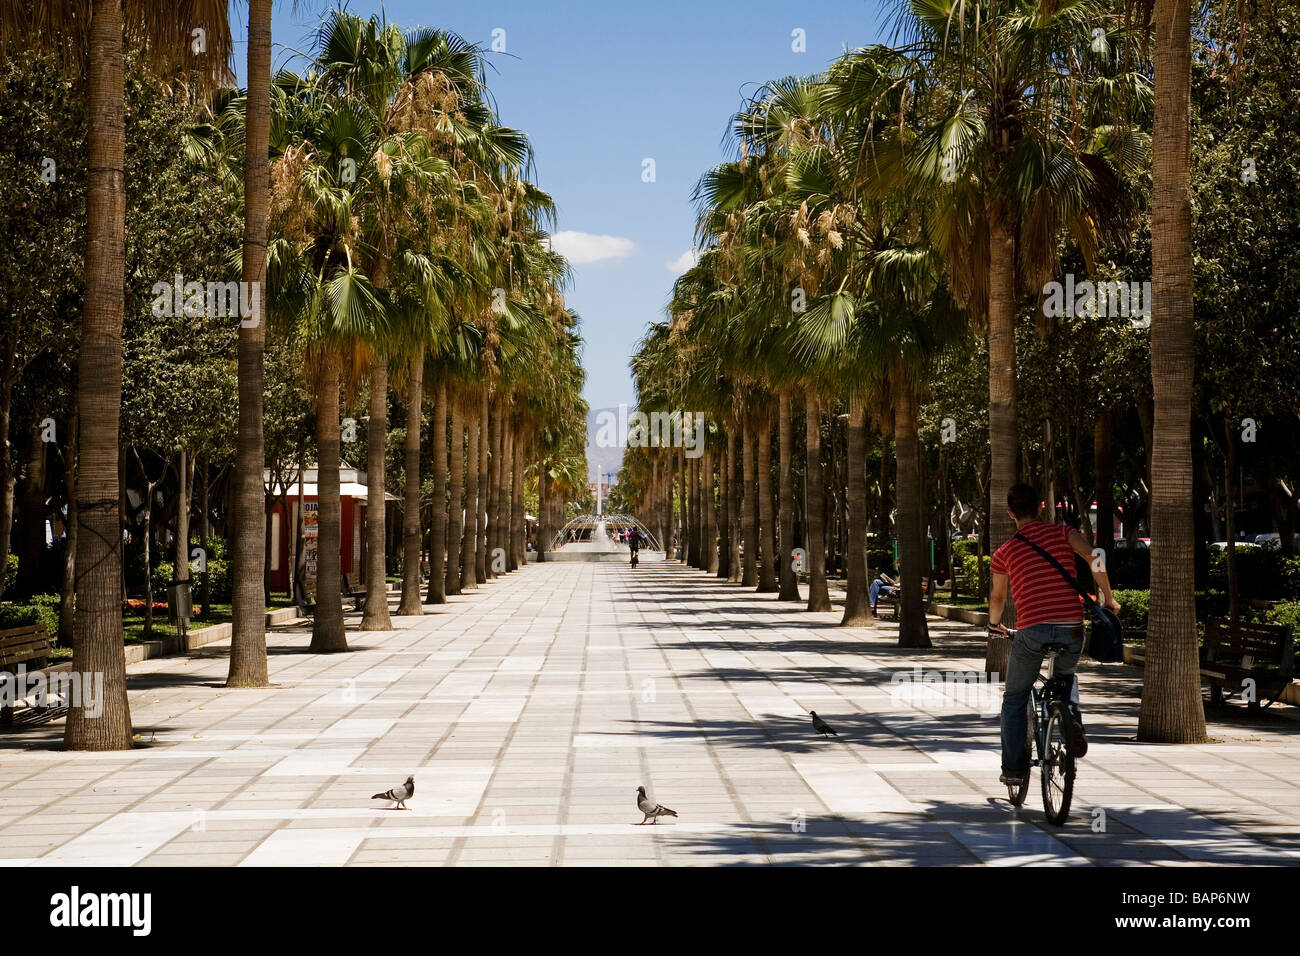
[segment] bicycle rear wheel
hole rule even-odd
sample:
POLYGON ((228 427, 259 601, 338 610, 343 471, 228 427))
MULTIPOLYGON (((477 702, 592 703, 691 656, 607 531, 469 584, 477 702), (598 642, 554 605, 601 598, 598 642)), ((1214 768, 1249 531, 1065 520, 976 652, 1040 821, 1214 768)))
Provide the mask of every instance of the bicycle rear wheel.
POLYGON ((1041 783, 1044 808, 1048 821, 1057 826, 1064 825, 1069 813, 1076 770, 1072 741, 1073 737, 1072 717, 1065 703, 1055 702, 1050 706, 1044 735, 1045 752, 1041 754, 1041 783))
MULTIPOLYGON (((1037 713, 1031 700, 1026 709, 1026 750, 1027 760, 1032 764, 1037 733, 1037 713)), ((1017 787, 1008 786, 1009 801, 1016 807, 1022 806, 1026 800, 1029 789, 1031 772, 1028 768, 1022 781, 1017 787)))

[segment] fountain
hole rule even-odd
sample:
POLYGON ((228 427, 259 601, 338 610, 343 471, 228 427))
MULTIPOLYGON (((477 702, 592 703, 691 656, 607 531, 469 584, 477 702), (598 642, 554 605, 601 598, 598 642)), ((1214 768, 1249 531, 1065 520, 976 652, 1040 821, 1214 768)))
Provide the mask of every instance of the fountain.
POLYGON ((554 537, 546 560, 599 561, 628 561, 629 549, 627 544, 614 540, 609 529, 633 528, 644 536, 643 555, 647 558, 654 558, 653 552, 662 552, 662 545, 653 533, 633 515, 619 513, 615 514, 582 514, 568 521, 554 537))

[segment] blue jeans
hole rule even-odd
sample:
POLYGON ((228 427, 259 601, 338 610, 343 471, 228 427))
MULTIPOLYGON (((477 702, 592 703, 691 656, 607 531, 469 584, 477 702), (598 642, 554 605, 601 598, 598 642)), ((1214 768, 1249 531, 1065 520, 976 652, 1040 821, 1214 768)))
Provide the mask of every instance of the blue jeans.
POLYGON ((1030 757, 1026 750, 1027 708, 1030 691, 1039 673, 1046 654, 1043 646, 1049 643, 1062 643, 1068 647, 1056 656, 1054 676, 1071 678, 1070 700, 1078 712, 1078 683, 1074 675, 1083 646, 1083 625, 1062 625, 1045 623, 1017 630, 1010 650, 1001 715, 1002 772, 1022 772, 1028 768, 1030 757))
POLYGON ((895 587, 884 583, 880 578, 876 578, 870 586, 869 593, 870 604, 873 609, 877 606, 878 598, 882 591, 887 595, 894 593, 895 587))

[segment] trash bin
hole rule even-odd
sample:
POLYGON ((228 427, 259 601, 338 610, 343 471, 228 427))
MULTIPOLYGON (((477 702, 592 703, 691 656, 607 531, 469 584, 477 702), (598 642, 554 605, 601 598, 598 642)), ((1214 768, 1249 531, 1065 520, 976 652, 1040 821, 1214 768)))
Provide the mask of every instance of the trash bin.
POLYGON ((192 615, 192 606, 191 581, 187 580, 171 581, 167 588, 167 604, 168 624, 178 627, 183 635, 186 631, 192 615))

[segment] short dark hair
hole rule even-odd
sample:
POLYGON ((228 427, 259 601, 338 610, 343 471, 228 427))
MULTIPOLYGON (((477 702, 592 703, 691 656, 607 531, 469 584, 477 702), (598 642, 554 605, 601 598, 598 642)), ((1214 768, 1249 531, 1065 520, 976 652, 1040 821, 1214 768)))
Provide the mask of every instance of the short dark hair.
POLYGON ((1017 518, 1032 518, 1038 515, 1040 508, 1040 498, 1036 489, 1025 483, 1021 482, 1013 485, 1007 493, 1007 506, 1017 518))

